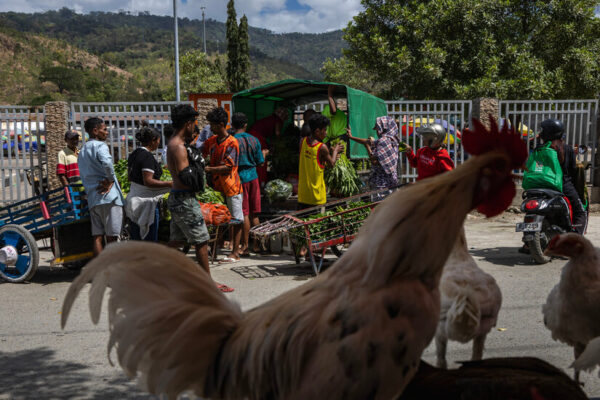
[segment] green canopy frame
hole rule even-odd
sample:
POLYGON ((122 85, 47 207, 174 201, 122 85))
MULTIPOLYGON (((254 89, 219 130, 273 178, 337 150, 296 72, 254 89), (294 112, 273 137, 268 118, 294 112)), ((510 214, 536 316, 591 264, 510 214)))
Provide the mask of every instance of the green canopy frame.
MULTIPOLYGON (((382 99, 362 91, 347 86, 329 82, 291 79, 275 82, 236 93, 232 100, 234 112, 243 112, 248 118, 248 127, 256 121, 272 114, 277 107, 283 106, 290 110, 290 123, 295 107, 327 99, 329 85, 335 86, 334 97, 346 97, 348 102, 348 122, 354 136, 361 138, 376 137, 376 133, 373 129, 377 117, 387 115, 387 105, 382 99)), ((362 145, 350 140, 349 151, 349 157, 353 159, 368 158, 367 150, 362 145)))

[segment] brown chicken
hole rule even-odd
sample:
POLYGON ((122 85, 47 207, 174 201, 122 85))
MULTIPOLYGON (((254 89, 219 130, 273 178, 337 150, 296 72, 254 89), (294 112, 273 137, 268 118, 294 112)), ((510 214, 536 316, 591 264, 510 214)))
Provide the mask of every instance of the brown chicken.
POLYGON ((438 287, 441 271, 454 243, 444 239, 458 235, 467 213, 475 207, 489 216, 502 212, 510 203, 515 192, 511 171, 523 164, 527 154, 526 147, 518 135, 505 129, 500 133, 494 124, 490 133, 477 121, 473 121, 476 131, 463 134, 464 149, 474 156, 455 170, 413 185, 390 196, 372 212, 351 247, 331 268, 308 283, 245 313, 218 291, 209 276, 179 252, 157 244, 126 242, 110 246, 88 265, 70 287, 65 298, 61 322, 64 327, 74 300, 86 283, 92 281, 89 297, 92 320, 98 322, 105 288, 110 287, 108 307, 110 337, 108 349, 115 347, 119 363, 129 376, 141 375, 143 386, 151 393, 166 393, 170 399, 187 390, 212 399, 393 399, 399 396, 416 371, 423 351, 433 338, 439 318, 440 298, 438 287))
POLYGON ((405 390, 404 394, 397 400, 416 400, 433 399, 456 400, 583 400, 588 399, 578 384, 568 377, 565 373, 548 363, 537 358, 525 357, 515 357, 513 358, 494 358, 477 361, 463 362, 461 368, 448 370, 436 368, 422 361, 416 374, 405 390))
POLYGON ((600 360, 597 340, 584 357, 582 354, 589 342, 600 335, 600 263, 598 250, 593 246, 591 242, 581 235, 572 233, 555 236, 548 245, 545 254, 549 255, 562 256, 570 258, 569 262, 563 268, 560 281, 551 291, 543 308, 544 322, 547 328, 551 331, 553 339, 561 341, 573 347, 576 361, 573 366, 575 370, 575 379, 579 381, 579 370, 584 369, 592 369, 600 360))
POLYGON ((495 326, 502 301, 501 291, 493 277, 479 268, 468 251, 465 234, 463 229, 458 236, 454 247, 444 267, 440 283, 441 301, 441 309, 440 320, 435 337, 437 356, 437 367, 447 368, 446 355, 446 347, 448 339, 464 343, 473 341, 472 354, 472 360, 481 360, 483 354, 485 339, 491 328, 495 326))

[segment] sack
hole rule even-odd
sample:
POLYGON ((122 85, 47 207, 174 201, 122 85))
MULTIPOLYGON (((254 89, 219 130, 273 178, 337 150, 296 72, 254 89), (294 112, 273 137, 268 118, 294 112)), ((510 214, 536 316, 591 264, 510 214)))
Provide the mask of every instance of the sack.
POLYGON ((224 204, 210 203, 200 203, 201 208, 204 219, 206 225, 219 225, 228 223, 232 218, 228 208, 224 204))
POLYGON ((524 175, 522 187, 526 190, 533 189, 551 189, 562 192, 563 174, 558 157, 557 152, 550 147, 552 143, 548 143, 536 149, 535 149, 526 162, 526 168, 524 175))

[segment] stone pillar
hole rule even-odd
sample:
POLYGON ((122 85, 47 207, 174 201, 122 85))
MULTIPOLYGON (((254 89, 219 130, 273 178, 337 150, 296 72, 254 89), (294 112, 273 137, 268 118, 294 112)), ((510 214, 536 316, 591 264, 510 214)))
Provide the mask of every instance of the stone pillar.
POLYGON ((490 115, 497 119, 499 115, 499 100, 494 98, 477 98, 473 100, 472 117, 478 119, 488 128, 490 127, 490 121, 489 117, 490 115))
POLYGON ((590 192, 590 203, 600 203, 600 142, 600 110, 596 110, 596 149, 590 149, 590 151, 594 150, 593 158, 591 161, 594 171, 592 186, 590 192))
POLYGON ((197 107, 196 109, 200 114, 198 118, 199 124, 199 128, 202 129, 202 127, 208 124, 208 121, 206 120, 206 116, 209 111, 218 106, 218 100, 215 98, 208 98, 204 99, 197 99, 197 107))
POLYGON ((68 128, 69 107, 67 102, 59 101, 46 103, 44 108, 45 116, 46 144, 47 163, 48 173, 48 188, 51 190, 61 186, 60 182, 56 174, 57 160, 58 152, 66 146, 64 136, 68 128))

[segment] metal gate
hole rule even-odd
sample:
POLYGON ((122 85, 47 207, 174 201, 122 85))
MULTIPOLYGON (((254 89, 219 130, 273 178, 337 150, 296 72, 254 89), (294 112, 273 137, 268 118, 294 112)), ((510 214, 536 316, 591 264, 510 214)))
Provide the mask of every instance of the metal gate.
MULTIPOLYGON (((142 119, 161 132, 162 141, 165 145, 165 126, 170 123, 171 108, 179 104, 189 104, 193 106, 192 102, 120 102, 116 103, 72 103, 70 117, 72 128, 80 132, 84 143, 88 138, 84 130, 84 121, 91 117, 98 117, 106 122, 109 134, 106 142, 115 161, 126 158, 139 145, 135 139, 135 134, 142 119)), ((162 155, 163 149, 158 149, 158 156, 162 155)))
MULTIPOLYGON (((500 101, 499 107, 501 124, 506 121, 520 133, 527 142, 530 150, 537 146, 539 139, 537 135, 542 121, 549 118, 557 118, 563 122, 566 132, 566 142, 574 147, 579 154, 578 158, 585 162, 593 161, 596 153, 596 144, 598 100, 533 100, 529 101, 519 100, 500 101)), ((587 176, 590 183, 593 182, 594 166, 592 162, 590 172, 587 176)))
POLYGON ((47 156, 45 150, 45 140, 44 133, 45 125, 43 109, 37 107, 17 106, 0 106, 0 128, 2 148, 0 155, 0 187, 1 195, 0 202, 2 206, 26 199, 42 192, 44 185, 47 185, 46 179, 47 175, 47 156))
MULTIPOLYGON (((397 120, 401 140, 408 144, 415 150, 422 146, 420 137, 415 134, 416 129, 424 124, 439 123, 443 125, 447 132, 446 142, 448 151, 456 166, 466 159, 461 143, 462 131, 467 125, 471 118, 472 106, 472 101, 468 100, 444 101, 435 101, 387 101, 388 109, 388 115, 392 116, 397 120)), ((400 156, 398 164, 398 174, 405 182, 416 180, 417 174, 416 169, 411 167, 405 157, 400 156)))

